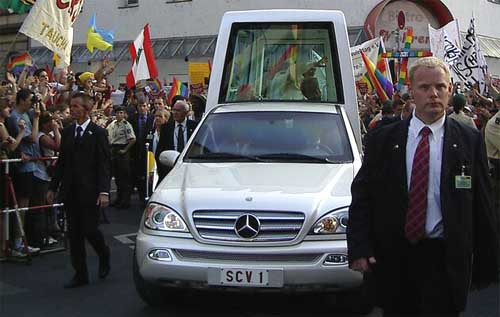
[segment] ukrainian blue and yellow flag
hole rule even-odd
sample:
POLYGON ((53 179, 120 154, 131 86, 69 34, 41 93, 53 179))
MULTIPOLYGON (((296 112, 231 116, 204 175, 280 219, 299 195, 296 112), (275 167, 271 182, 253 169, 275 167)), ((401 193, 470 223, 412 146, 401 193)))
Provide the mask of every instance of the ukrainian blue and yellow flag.
POLYGON ((88 50, 93 53, 94 48, 103 51, 109 50, 113 48, 114 35, 112 31, 103 30, 96 27, 96 13, 94 13, 90 20, 89 25, 87 32, 87 43, 86 45, 88 50))

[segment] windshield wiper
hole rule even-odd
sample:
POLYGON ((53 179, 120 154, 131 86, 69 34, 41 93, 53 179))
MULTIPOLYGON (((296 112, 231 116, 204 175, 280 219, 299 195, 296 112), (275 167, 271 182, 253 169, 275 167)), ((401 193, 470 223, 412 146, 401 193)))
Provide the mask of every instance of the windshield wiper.
POLYGON ((326 157, 320 157, 312 156, 304 154, 296 153, 271 153, 267 154, 259 155, 258 158, 264 160, 284 160, 289 161, 312 162, 335 163, 337 164, 346 163, 343 161, 333 161, 326 157))
POLYGON ((232 153, 219 152, 215 152, 213 153, 209 153, 193 155, 192 155, 186 158, 188 159, 201 160, 236 160, 241 161, 241 160, 262 162, 260 161, 263 161, 259 158, 255 156, 243 155, 232 153))

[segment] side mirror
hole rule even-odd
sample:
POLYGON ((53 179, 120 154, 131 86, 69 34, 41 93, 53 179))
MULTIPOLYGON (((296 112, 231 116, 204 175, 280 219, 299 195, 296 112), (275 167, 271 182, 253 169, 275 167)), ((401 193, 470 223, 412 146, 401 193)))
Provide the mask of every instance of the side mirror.
POLYGON ((163 151, 160 155, 159 157, 160 163, 168 167, 173 167, 177 159, 180 154, 179 152, 173 150, 169 150, 167 151, 163 151))

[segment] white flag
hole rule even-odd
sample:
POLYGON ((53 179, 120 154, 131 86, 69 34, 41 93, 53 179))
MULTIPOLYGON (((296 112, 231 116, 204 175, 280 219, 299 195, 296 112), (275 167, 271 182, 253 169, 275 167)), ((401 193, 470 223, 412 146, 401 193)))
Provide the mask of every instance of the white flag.
POLYGON ((467 88, 472 89, 478 83, 480 92, 481 94, 485 88, 484 78, 487 70, 487 66, 485 58, 480 49, 480 45, 475 32, 474 18, 472 18, 469 29, 468 30, 459 57, 452 67, 452 68, 455 73, 465 84, 467 88))
POLYGON ((39 42, 50 50, 62 57, 62 62, 66 65, 70 65, 71 51, 73 40, 73 25, 83 6, 84 0, 60 1, 62 0, 52 1, 47 0, 45 1, 38 1, 34 4, 20 29, 20 32, 39 42))
POLYGON ((460 53, 459 31, 458 30, 457 22, 458 21, 454 20, 439 29, 434 29, 432 26, 428 25, 429 30, 430 44, 431 51, 433 55, 445 61, 450 65, 452 65, 456 62, 459 57, 460 53))
POLYGON ((369 58, 375 65, 377 62, 378 55, 380 43, 383 42, 378 38, 373 39, 365 42, 359 45, 350 48, 354 74, 356 81, 360 80, 364 75, 367 71, 360 52, 362 50, 369 58))

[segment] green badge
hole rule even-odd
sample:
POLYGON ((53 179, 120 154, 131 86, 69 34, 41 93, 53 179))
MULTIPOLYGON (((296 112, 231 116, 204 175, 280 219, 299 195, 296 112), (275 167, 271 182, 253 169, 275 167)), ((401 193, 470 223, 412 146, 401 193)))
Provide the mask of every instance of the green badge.
POLYGON ((472 189, 471 176, 458 175, 456 176, 455 177, 455 185, 456 189, 472 189))

